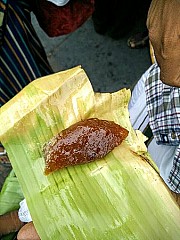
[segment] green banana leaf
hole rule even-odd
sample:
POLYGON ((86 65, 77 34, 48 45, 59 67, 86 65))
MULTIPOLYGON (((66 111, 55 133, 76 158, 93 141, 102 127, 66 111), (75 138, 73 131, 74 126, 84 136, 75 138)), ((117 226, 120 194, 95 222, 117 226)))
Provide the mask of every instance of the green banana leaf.
MULTIPOLYGON (((1 190, 0 195, 0 215, 19 209, 19 205, 20 201, 24 199, 24 198, 20 185, 16 176, 13 169, 11 171, 5 180, 5 181, 1 190)), ((4 236, 1 236, 1 240, 12 240, 16 238, 17 233, 11 233, 4 236)))
POLYGON ((128 104, 130 97, 130 90, 123 89, 114 93, 95 93, 87 76, 83 69, 79 66, 68 70, 35 80, 26 87, 16 96, 1 108, 0 117, 0 123, 3 127, 0 131, 0 140, 5 147, 20 184, 36 228, 42 240, 76 239, 97 240, 121 239, 146 240, 175 240, 180 238, 180 210, 171 194, 158 174, 157 168, 148 154, 144 142, 145 138, 140 132, 134 131, 129 121, 128 104), (68 167, 55 172, 47 176, 43 174, 45 165, 42 153, 42 146, 53 136, 63 129, 80 120, 88 117, 96 117, 103 119, 112 120, 129 130, 129 134, 125 141, 102 159, 86 164, 68 167))
POLYGON ((11 233, 4 236, 1 236, 1 240, 16 240, 17 238, 16 239, 17 233, 11 233))
POLYGON ((5 181, 1 190, 0 195, 0 215, 2 215, 8 212, 19 209, 19 202, 24 199, 24 197, 20 186, 17 178, 13 170, 12 169, 5 181))

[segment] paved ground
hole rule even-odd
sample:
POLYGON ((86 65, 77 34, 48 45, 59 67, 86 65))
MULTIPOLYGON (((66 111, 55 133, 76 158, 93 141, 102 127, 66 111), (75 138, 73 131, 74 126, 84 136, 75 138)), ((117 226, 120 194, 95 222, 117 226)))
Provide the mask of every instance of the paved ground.
POLYGON ((129 34, 129 35, 119 40, 114 40, 107 36, 97 34, 94 30, 92 20, 90 19, 81 27, 73 33, 67 35, 54 38, 49 38, 39 26, 33 14, 32 17, 32 22, 44 46, 51 65, 55 72, 67 69, 77 65, 81 65, 87 73, 95 91, 102 92, 113 92, 125 87, 132 89, 134 85, 142 74, 150 65, 150 59, 148 47, 141 49, 130 49, 126 44, 128 36, 130 36, 133 31, 141 31, 141 21, 129 34))

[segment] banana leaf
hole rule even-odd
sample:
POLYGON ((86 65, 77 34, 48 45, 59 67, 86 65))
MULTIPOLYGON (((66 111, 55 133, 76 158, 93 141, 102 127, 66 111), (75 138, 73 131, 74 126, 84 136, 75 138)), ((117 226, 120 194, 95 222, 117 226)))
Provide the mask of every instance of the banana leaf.
MULTIPOLYGON (((0 195, 0 215, 19 209, 19 205, 20 201, 24 199, 24 198, 20 185, 16 176, 13 169, 11 171, 5 180, 5 181, 1 190, 0 195)), ((1 236, 1 240, 14 240, 17 234, 18 233, 14 232, 3 236, 1 236)))
POLYGON ((128 105, 130 97, 130 90, 123 89, 113 93, 94 93, 92 86, 84 70, 80 66, 35 80, 26 87, 10 101, 1 108, 0 117, 0 125, 4 127, 0 129, 0 140, 5 147, 21 187, 36 228, 42 240, 77 239, 97 240, 104 239, 163 240, 179 239, 180 233, 180 210, 169 190, 160 177, 156 166, 147 152, 144 142, 145 138, 140 132, 134 131, 129 120, 128 105), (101 119, 112 120, 129 130, 129 134, 125 141, 102 159, 86 164, 68 167, 55 172, 47 176, 43 174, 45 165, 42 153, 42 146, 61 130, 82 119, 90 117, 96 117, 101 119))
POLYGON ((5 181, 1 190, 0 195, 0 215, 2 215, 8 212, 19 209, 19 202, 24 199, 24 197, 21 189, 17 178, 13 170, 12 169, 5 181))

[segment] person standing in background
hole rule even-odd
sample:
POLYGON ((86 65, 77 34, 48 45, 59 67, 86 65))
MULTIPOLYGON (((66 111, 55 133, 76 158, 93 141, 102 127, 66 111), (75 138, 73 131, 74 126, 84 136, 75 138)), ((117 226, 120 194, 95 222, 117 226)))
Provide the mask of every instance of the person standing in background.
POLYGON ((1 16, 0 21, 0 84, 1 88, 0 97, 0 107, 4 104, 17 94, 19 91, 33 80, 39 77, 51 74, 53 71, 47 59, 47 57, 43 47, 32 25, 31 20, 31 13, 35 6, 35 0, 27 1, 29 0, 0 0, 0 12, 1 16))
POLYGON ((148 150, 159 169, 161 177, 170 189, 179 195, 180 193, 180 36, 180 0, 152 0, 148 15, 147 26, 149 33, 149 38, 154 50, 156 61, 143 75, 134 88, 129 105, 129 109, 131 122, 134 128, 142 131, 145 135, 148 131, 150 139, 148 143, 148 150))

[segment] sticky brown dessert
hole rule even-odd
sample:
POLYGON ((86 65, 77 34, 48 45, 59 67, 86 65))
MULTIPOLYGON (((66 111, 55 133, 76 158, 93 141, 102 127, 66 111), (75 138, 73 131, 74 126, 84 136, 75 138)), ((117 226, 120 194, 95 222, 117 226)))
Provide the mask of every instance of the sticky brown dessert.
POLYGON ((47 175, 52 172, 59 169, 70 166, 80 164, 87 163, 104 157, 108 153, 113 150, 116 146, 120 145, 122 141, 126 138, 129 131, 112 121, 102 120, 95 118, 88 118, 90 119, 83 120, 72 125, 68 128, 62 131, 54 137, 44 146, 43 150, 45 161, 45 169, 44 173, 47 175))

